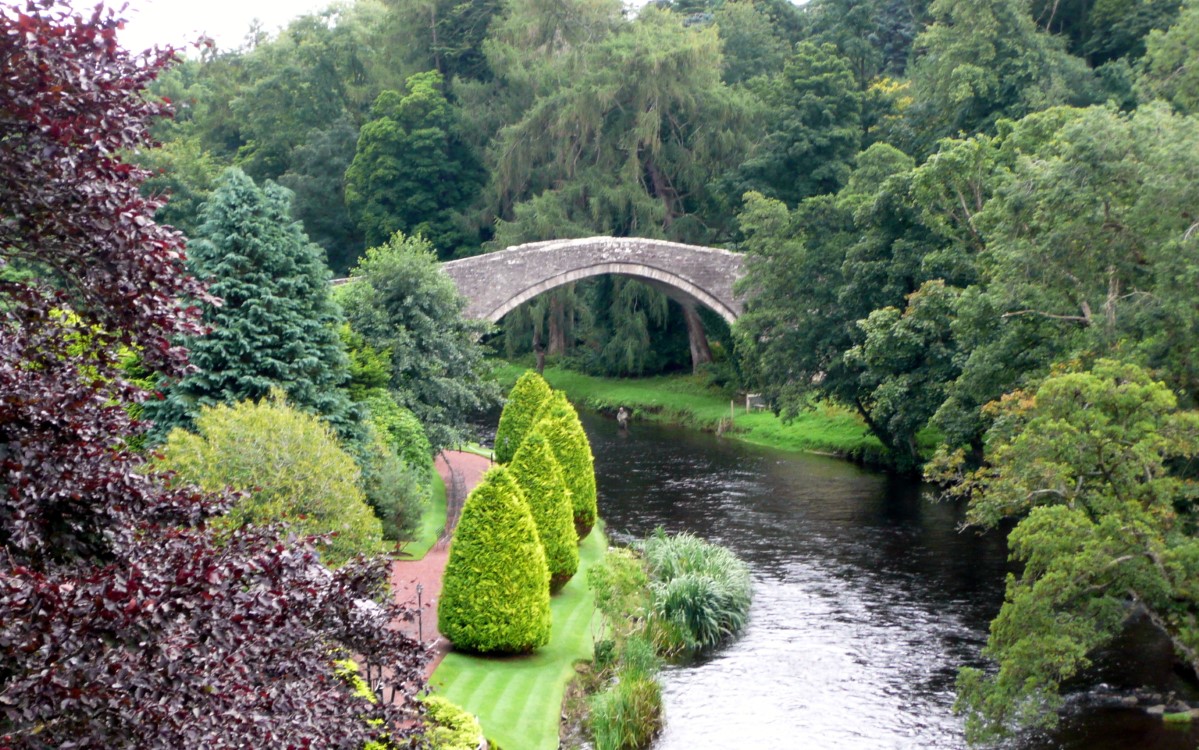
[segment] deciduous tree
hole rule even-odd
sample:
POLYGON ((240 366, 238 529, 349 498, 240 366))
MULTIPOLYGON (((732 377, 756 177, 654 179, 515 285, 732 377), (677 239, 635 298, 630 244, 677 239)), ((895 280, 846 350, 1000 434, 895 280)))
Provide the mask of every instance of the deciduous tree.
POLYGON ((372 106, 370 120, 361 129, 354 158, 345 173, 345 201, 370 246, 382 245, 397 231, 429 240, 444 257, 452 257, 467 241, 455 226, 454 213, 473 199, 483 181, 478 162, 455 134, 454 113, 444 94, 442 74, 431 71, 410 76, 406 85, 407 92, 383 91, 372 106))
MULTIPOLYGON (((993 623, 984 655, 998 663, 998 673, 965 668, 959 676, 959 708, 968 712, 967 734, 979 740, 1022 726, 1055 723, 1060 684, 1086 667, 1094 650, 1113 639, 1133 612, 1141 610, 1172 639, 1179 657, 1193 669, 1199 668, 1199 636, 1194 625, 1199 615, 1199 541, 1196 537, 1195 490, 1193 482, 1177 473, 1178 463, 1199 455, 1199 413, 1179 410, 1171 390, 1136 366, 1101 359, 1089 370, 1054 374, 1033 390, 1018 391, 989 406, 995 421, 986 438, 986 461, 980 469, 966 475, 955 491, 970 496, 968 522, 991 529, 1007 518, 1019 519, 1008 540, 1013 558, 1024 564, 1021 574, 1008 576, 1005 603, 993 623)), ((952 478, 961 467, 961 455, 943 454, 932 474, 938 479, 952 478)))
POLYGON ((425 240, 397 234, 384 246, 371 248, 352 273, 353 281, 341 287, 339 300, 352 327, 377 349, 391 352, 390 390, 398 402, 416 415, 426 429, 433 452, 459 441, 467 417, 499 402, 498 387, 484 378, 487 366, 477 339, 489 328, 488 323, 462 318, 465 301, 449 277, 441 270, 431 245, 425 240))
POLYGON ((133 56, 117 44, 119 21, 101 6, 80 15, 48 0, 0 6, 0 313, 0 705, 0 745, 23 749, 67 746, 168 748, 287 744, 355 748, 386 734, 399 743, 419 730, 403 691, 420 688, 423 649, 387 626, 399 609, 364 604, 381 594, 387 579, 385 562, 354 562, 333 573, 321 566, 311 544, 262 528, 217 535, 203 520, 229 506, 228 500, 172 487, 126 447, 145 427, 131 421, 125 408, 148 395, 127 381, 117 360, 135 346, 145 367, 176 376, 184 372, 187 354, 171 340, 202 332, 196 303, 216 300, 184 270, 183 237, 152 220, 159 203, 138 195, 147 173, 122 161, 122 155, 148 144, 147 125, 166 108, 145 96, 145 87, 172 58, 172 50, 133 56), (401 691, 395 704, 357 698, 335 674, 332 660, 344 650, 367 655, 388 686, 401 691))

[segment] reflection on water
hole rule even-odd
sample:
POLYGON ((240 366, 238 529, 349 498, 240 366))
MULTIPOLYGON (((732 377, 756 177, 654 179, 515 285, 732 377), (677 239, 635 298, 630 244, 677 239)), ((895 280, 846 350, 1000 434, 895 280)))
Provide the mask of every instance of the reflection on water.
MULTIPOLYGON (((749 627, 742 637, 707 660, 664 672, 667 724, 657 750, 693 750, 705 748, 963 748, 961 720, 952 714, 954 676, 959 665, 974 662, 1001 601, 1006 564, 1002 535, 957 531, 962 509, 951 504, 929 502, 917 484, 871 472, 834 459, 769 451, 707 435, 636 424, 624 434, 610 421, 583 416, 595 453, 601 513, 614 539, 643 537, 659 525, 672 532, 686 530, 733 548, 752 568, 755 598, 749 627)), ((1171 730, 1136 711, 1089 708, 1074 705, 1054 735, 1022 737, 1014 746, 1026 750, 1057 748, 1149 748, 1194 750, 1199 739, 1197 729, 1171 730)), ((1169 669, 1168 648, 1143 629, 1101 660, 1101 678, 1114 686, 1133 678, 1163 690, 1179 688, 1169 669)))

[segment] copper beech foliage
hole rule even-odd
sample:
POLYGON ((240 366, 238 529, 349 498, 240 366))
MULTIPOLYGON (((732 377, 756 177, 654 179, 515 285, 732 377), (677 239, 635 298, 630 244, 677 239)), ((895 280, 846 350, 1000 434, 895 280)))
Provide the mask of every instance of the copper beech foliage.
POLYGON ((386 626, 405 612, 385 604, 386 562, 355 560, 334 572, 322 566, 309 540, 289 538, 278 529, 248 528, 218 537, 204 520, 227 507, 230 499, 172 486, 125 446, 145 429, 124 408, 147 398, 117 367, 121 349, 133 348, 152 371, 177 375, 187 368, 186 352, 170 343, 175 336, 201 332, 194 302, 213 301, 201 284, 184 274, 184 237, 152 219, 159 202, 137 192, 146 173, 122 161, 121 154, 149 142, 147 127, 168 108, 143 96, 146 85, 175 58, 171 49, 132 55, 118 46, 118 17, 101 6, 80 15, 52 0, 0 5, 0 546, 0 748, 357 747, 384 734, 400 746, 419 730, 410 698, 422 685, 423 648, 386 626), (351 692, 331 664, 339 654, 359 654, 399 698, 373 703, 351 692))

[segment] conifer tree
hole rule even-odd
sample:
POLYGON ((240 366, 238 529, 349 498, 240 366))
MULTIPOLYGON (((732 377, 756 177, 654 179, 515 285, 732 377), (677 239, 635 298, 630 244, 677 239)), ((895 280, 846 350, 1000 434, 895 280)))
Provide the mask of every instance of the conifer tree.
POLYGON ((540 413, 534 430, 544 436, 562 469, 565 481, 571 493, 575 527, 580 541, 590 533, 598 516, 594 461, 589 442, 576 411, 562 392, 554 392, 553 396, 540 413))
POLYGON ((576 572, 579 564, 578 537, 573 524, 573 505, 561 468, 547 440, 535 430, 526 436, 511 461, 510 471, 523 492, 537 526, 550 571, 550 592, 554 593, 561 589, 576 572))
POLYGON ((458 524, 444 576, 443 590, 438 609, 439 629, 456 647, 482 653, 527 653, 547 643, 550 635, 549 574, 544 551, 531 513, 520 488, 508 468, 496 467, 487 472, 467 499, 458 524))
POLYGON ((262 190, 240 169, 230 168, 205 207, 197 238, 189 246, 189 266, 197 277, 208 282, 210 292, 223 299, 223 305, 202 303, 204 322, 211 326, 209 334, 186 341, 196 371, 170 386, 166 401, 148 404, 147 417, 155 421, 159 436, 175 427, 189 427, 201 407, 265 397, 272 388, 282 388, 292 404, 323 416, 343 438, 359 437, 358 416, 344 390, 339 388, 348 378, 348 363, 334 327, 336 311, 329 298, 328 274, 320 248, 309 241, 298 223, 290 218, 290 192, 271 182, 262 190))
POLYGON ((510 392, 499 421, 494 442, 496 461, 502 464, 509 463, 532 428, 539 413, 552 396, 551 388, 541 375, 531 370, 525 372, 517 381, 510 392))

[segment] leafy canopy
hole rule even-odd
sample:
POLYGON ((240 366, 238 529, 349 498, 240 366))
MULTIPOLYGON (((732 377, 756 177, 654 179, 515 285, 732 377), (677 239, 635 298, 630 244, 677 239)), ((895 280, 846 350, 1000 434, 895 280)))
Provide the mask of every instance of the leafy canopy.
POLYGON ((175 472, 180 479, 212 492, 228 486, 248 494, 226 516, 231 525, 283 523, 306 535, 335 534, 330 540, 319 545, 330 565, 339 565, 355 554, 379 552, 382 545, 381 526, 367 505, 359 483, 359 471, 354 459, 339 446, 335 438, 317 418, 299 411, 287 404, 278 391, 262 401, 203 408, 195 421, 196 435, 178 428, 171 433, 162 449, 162 468, 175 472))
POLYGON ((1199 544, 1195 481, 1177 473, 1178 462, 1199 455, 1199 413, 1178 410, 1175 394, 1138 366, 1101 359, 1087 370, 1053 374, 1034 390, 1014 392, 988 407, 995 422, 987 434, 985 464, 978 469, 960 476, 963 454, 943 452, 929 475, 939 479, 962 477, 954 492, 970 495, 968 522, 991 529, 1007 518, 1020 519, 1008 538, 1012 557, 1024 565, 1020 576, 1009 575, 1004 605, 993 623, 984 655, 998 663, 998 673, 963 668, 959 677, 959 709, 967 711, 969 736, 982 740, 1024 725, 1053 724, 1060 684, 1087 666, 1091 652, 1116 637, 1130 614, 1129 599, 1170 637, 1180 657, 1193 668, 1199 665, 1199 544))
POLYGON ((460 440, 467 417, 499 402, 498 386, 486 379, 487 367, 478 338, 490 328, 486 322, 466 319, 461 315, 466 303, 450 278, 439 268, 435 253, 427 241, 397 233, 384 245, 370 249, 351 274, 354 281, 341 287, 339 301, 352 328, 377 350, 391 352, 390 390, 398 403, 414 413, 426 429, 431 449, 435 452, 460 440))

